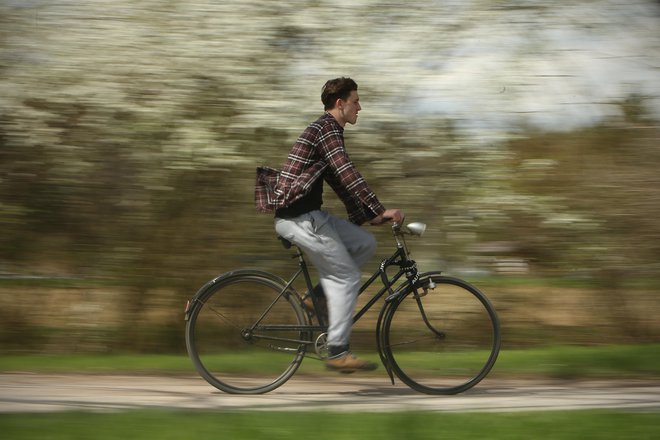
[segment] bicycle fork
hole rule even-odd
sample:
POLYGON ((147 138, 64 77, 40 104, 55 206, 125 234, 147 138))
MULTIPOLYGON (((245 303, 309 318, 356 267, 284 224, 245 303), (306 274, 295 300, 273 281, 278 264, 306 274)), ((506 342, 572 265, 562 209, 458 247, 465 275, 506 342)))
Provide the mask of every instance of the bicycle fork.
MULTIPOLYGON (((394 306, 404 300, 403 294, 406 284, 387 299, 385 305, 381 310, 377 323, 376 332, 377 345, 381 361, 385 367, 392 384, 394 386, 394 375, 388 354, 385 350, 387 345, 385 338, 384 328, 388 325, 392 318, 394 313, 394 306)), ((411 278, 410 283, 413 289, 412 294, 420 312, 424 324, 439 338, 445 339, 445 333, 435 329, 429 321, 423 304, 421 298, 427 295, 430 290, 434 290, 437 286, 430 278, 427 285, 420 287, 424 290, 420 293, 419 288, 414 285, 411 278)))

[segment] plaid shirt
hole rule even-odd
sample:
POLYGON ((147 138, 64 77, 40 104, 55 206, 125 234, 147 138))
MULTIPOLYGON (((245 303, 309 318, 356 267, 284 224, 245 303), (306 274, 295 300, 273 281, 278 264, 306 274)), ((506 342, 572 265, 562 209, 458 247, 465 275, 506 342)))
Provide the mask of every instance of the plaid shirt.
POLYGON ((276 209, 289 206, 308 193, 316 180, 322 177, 333 189, 345 205, 350 221, 359 225, 383 213, 385 208, 370 189, 361 175, 351 161, 344 147, 343 129, 331 114, 326 113, 306 128, 291 149, 286 163, 281 171, 266 167, 258 167, 255 194, 255 205, 260 212, 272 212, 276 209))

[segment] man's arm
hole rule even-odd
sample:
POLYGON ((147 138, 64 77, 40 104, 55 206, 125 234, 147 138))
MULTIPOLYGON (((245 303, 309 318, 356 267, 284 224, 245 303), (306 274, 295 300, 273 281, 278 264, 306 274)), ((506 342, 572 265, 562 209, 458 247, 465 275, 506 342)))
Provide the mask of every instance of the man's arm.
POLYGON ((385 212, 385 208, 370 188, 350 159, 344 147, 343 137, 340 132, 330 125, 325 125, 322 130, 318 147, 319 151, 326 162, 331 175, 328 182, 345 204, 351 221, 358 224, 371 220, 385 212))

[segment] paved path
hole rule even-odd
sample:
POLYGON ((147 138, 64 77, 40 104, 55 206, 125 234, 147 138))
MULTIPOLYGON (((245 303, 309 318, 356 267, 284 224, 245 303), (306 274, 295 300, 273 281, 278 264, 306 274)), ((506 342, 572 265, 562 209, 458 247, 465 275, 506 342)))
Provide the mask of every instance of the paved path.
POLYGON ((0 374, 0 412, 46 412, 70 410, 102 411, 141 408, 175 408, 179 409, 301 411, 307 410, 364 411, 419 410, 432 411, 514 411, 602 408, 615 408, 631 410, 660 410, 660 381, 591 381, 577 382, 555 381, 511 381, 487 379, 475 388, 457 396, 430 396, 415 392, 402 385, 391 386, 386 378, 370 378, 329 376, 315 377, 296 376, 279 389, 265 395, 249 396, 229 395, 216 390, 199 377, 171 377, 104 375, 82 375, 0 374))

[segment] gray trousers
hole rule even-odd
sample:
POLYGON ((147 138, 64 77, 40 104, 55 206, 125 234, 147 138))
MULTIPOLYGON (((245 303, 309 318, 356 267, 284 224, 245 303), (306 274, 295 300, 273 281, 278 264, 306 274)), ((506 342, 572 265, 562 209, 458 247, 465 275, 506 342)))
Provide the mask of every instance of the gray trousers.
POLYGON ((320 282, 327 299, 329 316, 328 337, 328 346, 348 346, 352 327, 352 317, 361 283, 361 267, 376 251, 376 240, 372 234, 356 225, 323 211, 318 210, 290 219, 275 218, 275 229, 277 233, 299 247, 319 272, 320 282))

